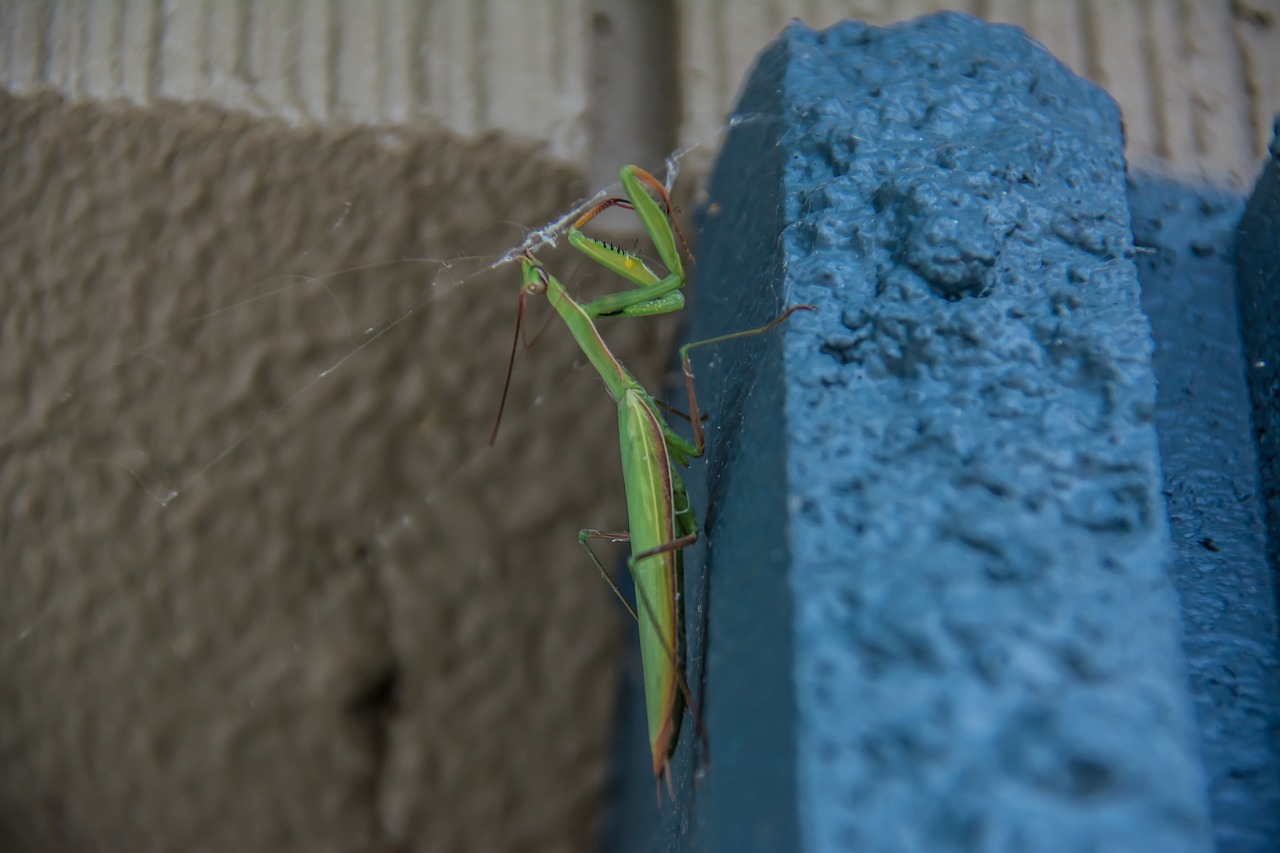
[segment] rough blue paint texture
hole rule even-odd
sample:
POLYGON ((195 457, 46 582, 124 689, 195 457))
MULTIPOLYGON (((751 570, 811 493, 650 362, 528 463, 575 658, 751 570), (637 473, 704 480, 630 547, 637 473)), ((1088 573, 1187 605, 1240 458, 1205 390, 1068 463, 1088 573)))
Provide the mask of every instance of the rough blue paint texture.
POLYGON ((1109 96, 1073 74, 1018 30, 946 14, 882 31, 849 24, 820 35, 793 28, 788 86, 793 154, 787 172, 786 284, 791 300, 821 302, 823 317, 787 335, 787 371, 797 382, 787 401, 799 717, 799 780, 803 837, 809 849, 1200 850, 1209 847, 1205 786, 1187 696, 1178 601, 1169 579, 1169 546, 1155 429, 1150 327, 1141 309, 1127 206, 1119 111, 1109 96))
MULTIPOLYGON (((763 323, 787 304, 815 303, 820 313, 795 316, 778 335, 699 354, 698 381, 712 419, 703 490, 693 494, 704 514, 705 550, 691 553, 689 585, 691 653, 705 662, 691 673, 712 736, 714 763, 699 787, 682 780, 678 805, 658 814, 646 784, 651 835, 620 836, 630 849, 1192 851, 1212 846, 1206 781, 1189 694, 1157 443, 1151 331, 1142 310, 1128 213, 1119 112, 1109 96, 1076 77, 1018 30, 947 13, 882 30, 848 23, 819 34, 794 24, 764 53, 752 74, 709 190, 690 333, 695 339, 763 323)), ((677 769, 691 776, 692 737, 683 742, 677 769)))

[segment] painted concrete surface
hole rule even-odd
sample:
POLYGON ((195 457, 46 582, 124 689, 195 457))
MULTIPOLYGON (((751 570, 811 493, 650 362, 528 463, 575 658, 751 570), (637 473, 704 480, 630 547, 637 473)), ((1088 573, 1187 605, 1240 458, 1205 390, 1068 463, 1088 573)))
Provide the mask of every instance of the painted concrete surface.
MULTIPOLYGON (((697 376, 711 391, 715 432, 706 463, 706 574, 686 590, 695 622, 689 649, 706 649, 691 678, 701 692, 714 760, 699 784, 688 782, 652 838, 663 849, 954 850, 1208 850, 1213 844, 1207 777, 1192 699, 1162 481, 1151 327, 1141 305, 1118 109, 1105 93, 1079 78, 1016 30, 943 15, 885 30, 847 24, 818 34, 796 24, 757 63, 711 187, 700 260, 705 286, 695 305, 694 338, 764 321, 788 304, 814 303, 817 315, 797 315, 777 338, 708 357, 697 376)), ((699 750, 690 742, 682 769, 693 777, 699 750)))

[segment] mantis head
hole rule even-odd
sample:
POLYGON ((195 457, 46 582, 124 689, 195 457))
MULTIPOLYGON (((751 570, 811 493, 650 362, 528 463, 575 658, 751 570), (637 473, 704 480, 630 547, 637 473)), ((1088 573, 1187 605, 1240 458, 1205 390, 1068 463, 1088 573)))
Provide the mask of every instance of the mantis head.
POLYGON ((531 252, 525 250, 522 261, 522 293, 539 295, 545 293, 547 288, 547 282, 549 275, 545 270, 540 262, 535 258, 531 252))

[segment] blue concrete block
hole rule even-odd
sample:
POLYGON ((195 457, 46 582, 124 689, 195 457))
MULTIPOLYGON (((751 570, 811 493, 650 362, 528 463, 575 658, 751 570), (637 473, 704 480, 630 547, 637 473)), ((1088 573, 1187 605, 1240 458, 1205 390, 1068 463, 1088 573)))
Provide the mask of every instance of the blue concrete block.
POLYGON ((1074 75, 1018 30, 945 13, 882 30, 848 23, 819 34, 795 23, 761 57, 750 78, 713 179, 701 237, 690 337, 701 338, 763 323, 789 304, 814 303, 820 312, 795 317, 777 334, 698 353, 698 382, 712 420, 702 487, 692 493, 704 516, 704 542, 689 555, 687 586, 692 681, 710 733, 714 760, 700 785, 692 785, 697 739, 686 736, 677 759, 679 802, 658 813, 639 761, 622 775, 618 849, 793 850, 1205 850, 1211 846, 1204 771, 1197 750, 1157 449, 1151 331, 1141 307, 1128 210, 1119 112, 1109 96, 1074 75))

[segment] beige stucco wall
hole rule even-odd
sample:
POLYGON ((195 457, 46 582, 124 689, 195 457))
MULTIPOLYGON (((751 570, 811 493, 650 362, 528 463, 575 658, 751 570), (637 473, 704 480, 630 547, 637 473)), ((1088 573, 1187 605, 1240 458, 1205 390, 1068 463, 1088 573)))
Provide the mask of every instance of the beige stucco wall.
MULTIPOLYGON (((8 507, 0 553, 0 849, 200 850, 587 849, 603 795, 622 619, 573 537, 581 526, 621 526, 613 406, 557 327, 521 359, 497 450, 485 446, 509 345, 516 286, 514 268, 485 269, 525 235, 600 187, 622 161, 656 162, 676 145, 687 144, 685 198, 714 153, 715 135, 750 59, 791 15, 824 25, 849 12, 882 23, 948 4, 451 2, 61 2, 0 5, 0 281, 4 302, 0 335, 0 491, 8 507)), ((1132 161, 1193 178, 1242 187, 1256 169, 1279 101, 1280 6, 1277 2, 1081 3, 970 3, 962 9, 1022 24, 1077 69, 1108 86, 1124 107, 1132 161)), ((656 385, 671 324, 611 323, 609 340, 656 385)), ((584 266, 565 255, 552 262, 569 277, 584 266)))

